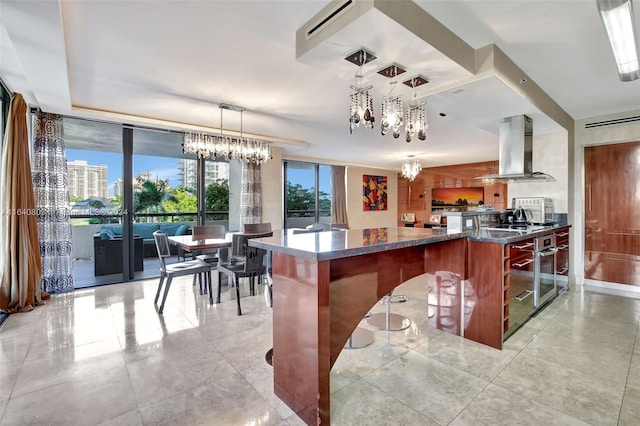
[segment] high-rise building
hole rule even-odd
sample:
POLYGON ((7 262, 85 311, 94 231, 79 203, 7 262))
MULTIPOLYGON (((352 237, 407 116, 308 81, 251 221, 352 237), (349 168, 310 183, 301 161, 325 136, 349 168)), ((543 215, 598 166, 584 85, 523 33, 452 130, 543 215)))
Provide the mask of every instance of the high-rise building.
MULTIPOLYGON (((196 189, 197 187, 197 160, 187 159, 181 159, 178 168, 178 173, 180 177, 180 184, 185 187, 196 189)), ((220 179, 228 180, 229 176, 229 164, 225 162, 205 161, 205 187, 214 182, 220 179)))
POLYGON ((69 195, 83 199, 92 198, 100 198, 105 199, 108 197, 107 174, 107 165, 90 165, 84 160, 67 161, 68 179, 69 195))
POLYGON ((114 197, 122 196, 123 194, 123 180, 120 178, 113 182, 113 193, 114 197))

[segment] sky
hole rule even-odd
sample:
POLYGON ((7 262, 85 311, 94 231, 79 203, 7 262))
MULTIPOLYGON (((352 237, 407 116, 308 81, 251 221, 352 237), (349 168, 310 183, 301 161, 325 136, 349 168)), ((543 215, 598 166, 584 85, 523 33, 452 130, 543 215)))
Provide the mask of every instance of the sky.
MULTIPOLYGON (((180 177, 178 173, 179 158, 139 155, 134 155, 133 163, 134 175, 135 176, 148 171, 152 177, 165 180, 169 179, 170 187, 175 187, 180 185, 180 177)), ((107 165, 107 170, 108 192, 112 197, 113 193, 113 185, 116 180, 122 178, 122 154, 118 153, 71 149, 66 149, 67 161, 82 160, 86 161, 90 165, 107 165)), ((298 169, 292 166, 288 170, 288 177, 290 181, 302 184, 306 189, 314 186, 313 169, 298 169)), ((330 176, 326 169, 321 169, 320 190, 329 193, 331 192, 330 181, 330 176)))

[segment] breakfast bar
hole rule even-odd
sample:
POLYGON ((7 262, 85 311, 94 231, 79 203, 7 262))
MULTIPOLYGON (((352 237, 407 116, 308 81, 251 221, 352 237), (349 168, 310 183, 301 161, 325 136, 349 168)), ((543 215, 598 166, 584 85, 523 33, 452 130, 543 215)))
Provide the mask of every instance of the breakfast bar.
POLYGON ((273 237, 250 240, 249 245, 273 252, 273 349, 274 391, 293 411, 309 425, 330 424, 330 370, 351 334, 368 311, 384 296, 406 280, 422 274, 449 271, 464 278, 465 273, 466 233, 447 233, 447 229, 389 228, 373 228, 292 235, 282 231, 274 231, 273 237))

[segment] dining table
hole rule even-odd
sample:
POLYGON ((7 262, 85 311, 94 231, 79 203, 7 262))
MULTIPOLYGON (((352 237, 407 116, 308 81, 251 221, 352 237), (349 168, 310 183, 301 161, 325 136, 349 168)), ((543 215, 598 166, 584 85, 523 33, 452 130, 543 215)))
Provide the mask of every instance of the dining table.
POLYGON ((168 238, 170 243, 187 252, 196 252, 206 250, 225 248, 231 247, 232 243, 232 233, 227 233, 225 238, 216 238, 194 239, 193 235, 189 235, 169 236, 168 238))

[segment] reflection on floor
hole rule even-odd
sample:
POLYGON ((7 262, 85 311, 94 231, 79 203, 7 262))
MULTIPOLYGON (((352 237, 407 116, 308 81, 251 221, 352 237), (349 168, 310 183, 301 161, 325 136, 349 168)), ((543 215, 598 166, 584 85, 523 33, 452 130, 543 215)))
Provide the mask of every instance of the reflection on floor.
MULTIPOLYGON (((74 266, 74 285, 76 289, 104 284, 122 282, 122 274, 114 274, 95 276, 94 259, 74 259, 73 268, 74 266)), ((158 277, 160 268, 158 257, 151 257, 143 259, 143 271, 135 271, 134 280, 138 280, 158 277)), ((168 262, 178 262, 178 257, 173 255, 168 262)))
MULTIPOLYGON (((158 316, 153 307, 156 280, 98 287, 58 296, 32 312, 10 316, 0 331, 0 424, 129 425, 169 424, 174 425, 299 425, 301 421, 273 393, 272 370, 264 363, 264 354, 271 345, 271 312, 261 296, 243 298, 243 317, 236 316, 234 304, 226 293, 220 305, 209 306, 206 296, 199 296, 188 277, 176 281, 170 293, 164 316, 158 316)), ((394 305, 392 309, 413 319, 412 326, 403 332, 375 331, 376 341, 367 348, 342 352, 332 370, 331 418, 334 425, 410 425, 547 424, 640 425, 640 300, 586 292, 565 293, 511 337, 502 352, 429 327, 427 285, 423 276, 403 284, 397 291, 410 297, 408 302, 394 305)))

